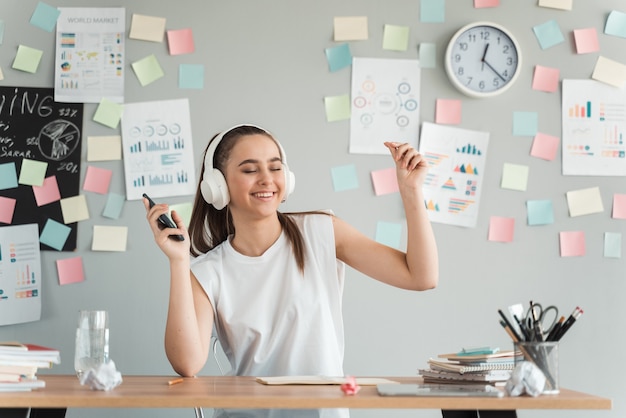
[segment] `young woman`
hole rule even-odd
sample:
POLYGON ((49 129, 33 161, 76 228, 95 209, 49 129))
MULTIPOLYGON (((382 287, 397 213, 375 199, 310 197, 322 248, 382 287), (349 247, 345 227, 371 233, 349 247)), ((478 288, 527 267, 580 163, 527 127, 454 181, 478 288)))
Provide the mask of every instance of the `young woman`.
POLYGON ((280 375, 320 375, 343 376, 344 331, 341 311, 345 264, 372 278, 402 289, 425 290, 434 288, 438 281, 438 255, 435 241, 424 203, 422 185, 428 166, 418 152, 408 144, 384 142, 396 164, 397 178, 405 212, 408 231, 406 252, 390 248, 367 237, 338 217, 326 212, 282 213, 277 209, 293 189, 295 180, 279 142, 267 130, 251 125, 238 125, 217 135, 208 145, 188 231, 178 213, 172 210, 172 217, 178 228, 160 228, 156 218, 168 212, 167 204, 158 204, 151 208, 144 198, 148 220, 157 244, 170 260, 170 296, 165 338, 166 353, 175 371, 184 376, 193 376, 201 370, 208 358, 212 329, 214 328, 235 375, 263 376, 280 375), (169 239, 174 234, 184 235, 184 241, 169 239))

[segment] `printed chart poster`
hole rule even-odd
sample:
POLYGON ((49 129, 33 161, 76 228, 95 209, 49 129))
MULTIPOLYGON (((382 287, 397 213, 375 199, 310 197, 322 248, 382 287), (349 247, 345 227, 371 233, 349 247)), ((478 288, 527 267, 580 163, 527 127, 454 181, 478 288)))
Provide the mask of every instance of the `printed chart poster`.
POLYGON ((0 326, 35 321, 39 320, 41 315, 41 269, 38 226, 33 224, 10 226, 0 228, 0 326))
POLYGON ((483 183, 489 137, 489 132, 474 131, 425 122, 422 127, 419 151, 427 162, 429 167, 429 171, 423 185, 426 206, 430 221, 466 227, 476 227, 480 199, 483 183))
POLYGON ((57 21, 55 68, 55 100, 61 102, 99 103, 104 98, 122 104, 124 97, 124 70, 125 8, 59 8, 60 14, 57 21))
POLYGON ((196 187, 189 106, 187 98, 175 100, 125 104, 122 119, 122 134, 127 200, 141 199, 144 192, 152 198, 187 195, 194 195, 196 187))
POLYGON ((624 135, 626 128, 626 91, 594 80, 563 80, 562 116, 563 134, 562 144, 563 164, 563 175, 572 175, 626 176, 626 147, 624 135))
MULTIPOLYGON (((13 216, 9 219, 0 220, 0 227, 6 224, 19 225, 37 223, 41 232, 49 219, 64 225, 64 220, 60 200, 79 195, 83 110, 83 103, 59 103, 54 101, 54 91, 50 88, 0 87, 0 169, 0 196, 15 201, 13 216)), ((61 248, 53 248, 41 243, 41 250, 70 251, 76 250, 77 234, 77 222, 67 224, 70 230, 61 248)))
POLYGON ((386 141, 406 142, 417 148, 419 134, 420 92, 420 72, 419 61, 414 60, 365 58, 353 58, 352 75, 350 141, 349 152, 359 154, 376 154, 387 155, 388 151, 382 143, 386 141))

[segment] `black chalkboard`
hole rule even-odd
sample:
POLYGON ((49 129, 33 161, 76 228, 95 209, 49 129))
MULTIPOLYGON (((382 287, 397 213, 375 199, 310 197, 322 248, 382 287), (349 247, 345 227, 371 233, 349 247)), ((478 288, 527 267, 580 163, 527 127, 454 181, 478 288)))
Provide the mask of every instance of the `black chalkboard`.
MULTIPOLYGON (((79 194, 83 110, 83 103, 59 103, 54 101, 54 92, 53 88, 0 87, 0 164, 14 161, 18 179, 23 158, 44 162, 48 164, 45 177, 56 176, 61 198, 73 197, 79 194)), ((17 188, 0 190, 0 195, 16 199, 15 211, 11 225, 38 223, 40 234, 48 218, 64 224, 60 201, 54 202, 38 207, 31 185, 18 184, 17 188)), ((76 249, 77 235, 77 223, 67 224, 71 229, 62 251, 72 251, 76 249)), ((55 250, 47 245, 41 243, 41 250, 55 250)))

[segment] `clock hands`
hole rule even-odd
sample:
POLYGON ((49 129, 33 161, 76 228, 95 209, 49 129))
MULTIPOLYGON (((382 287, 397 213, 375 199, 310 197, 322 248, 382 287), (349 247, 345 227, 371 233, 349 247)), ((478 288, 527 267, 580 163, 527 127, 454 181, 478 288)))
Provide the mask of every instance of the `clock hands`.
POLYGON ((486 61, 486 57, 489 46, 489 43, 487 43, 484 50, 483 55, 481 59, 482 66, 482 70, 484 70, 484 65, 486 64, 502 81, 506 82, 506 79, 491 65, 486 61))

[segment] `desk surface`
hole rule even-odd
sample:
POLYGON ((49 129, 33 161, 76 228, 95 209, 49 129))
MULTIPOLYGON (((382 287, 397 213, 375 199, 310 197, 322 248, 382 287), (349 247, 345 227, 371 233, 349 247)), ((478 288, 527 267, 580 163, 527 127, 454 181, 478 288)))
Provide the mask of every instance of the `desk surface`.
MULTIPOLYGON (((337 385, 277 386, 268 386, 257 383, 253 377, 208 376, 184 379, 183 383, 168 386, 168 382, 174 376, 124 376, 122 384, 111 391, 93 391, 79 383, 74 375, 43 375, 39 378, 46 382, 45 388, 27 392, 0 393, 0 407, 81 408, 163 408, 167 407, 248 408, 365 408, 471 409, 511 410, 528 409, 611 409, 612 403, 610 399, 565 389, 559 395, 545 395, 534 398, 526 396, 520 397, 488 398, 382 397, 377 394, 375 386, 363 386, 356 396, 345 396, 337 385)), ((418 377, 387 377, 395 382, 418 383, 418 377)))

